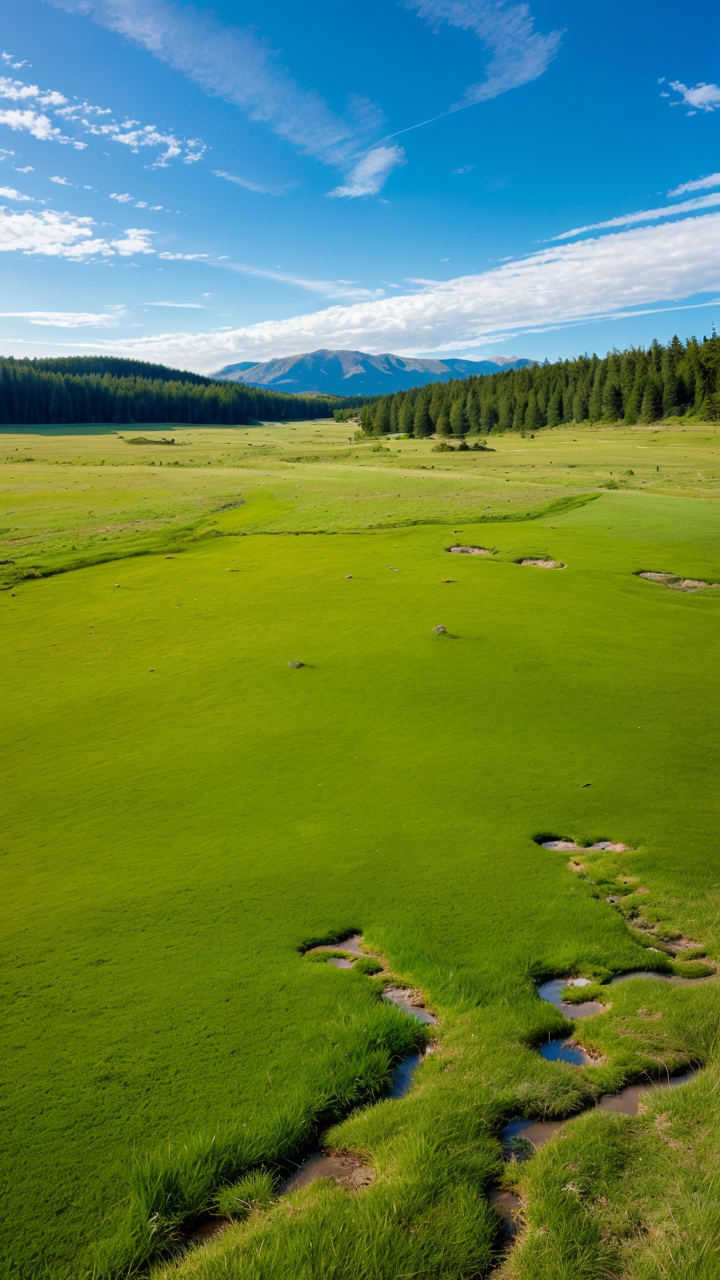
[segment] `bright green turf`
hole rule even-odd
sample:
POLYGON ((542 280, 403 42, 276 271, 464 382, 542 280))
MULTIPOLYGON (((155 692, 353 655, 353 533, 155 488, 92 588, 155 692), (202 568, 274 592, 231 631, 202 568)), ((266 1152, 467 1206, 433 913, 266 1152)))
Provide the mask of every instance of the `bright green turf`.
MULTIPOLYGON (((326 1123, 379 1088, 415 1030, 394 1010, 378 1004, 370 978, 301 960, 302 942, 357 927, 441 1013, 442 1049, 422 1068, 414 1094, 349 1119, 340 1139, 370 1154, 382 1177, 357 1198, 335 1188, 310 1189, 299 1221, 281 1204, 187 1261, 182 1274, 257 1280, 396 1280, 400 1275, 469 1278, 488 1267, 497 1237, 483 1194, 503 1173, 494 1135, 505 1114, 562 1112, 644 1070, 717 1056, 718 987, 614 987, 612 1009, 582 1029, 609 1062, 584 1071, 544 1062, 530 1045, 563 1020, 534 996, 533 976, 634 966, 646 957, 617 914, 566 869, 566 859, 532 843, 535 832, 622 840, 639 849, 623 862, 651 890, 643 903, 720 955, 717 915, 717 594, 682 596, 632 576, 650 568, 720 580, 717 503, 628 488, 566 513, 523 523, 467 523, 484 512, 468 470, 460 472, 461 503, 445 472, 432 479, 431 519, 446 511, 451 523, 308 537, 268 536, 321 519, 342 528, 350 480, 376 515, 399 522, 398 500, 386 501, 389 466, 362 455, 357 464, 298 464, 296 474, 186 472, 173 498, 147 466, 136 473, 161 515, 182 522, 187 502, 201 512, 251 485, 246 506, 220 514, 216 533, 268 533, 200 540, 171 560, 154 554, 19 584, 0 598, 6 663, 4 821, 8 1076, 3 1138, 9 1147, 3 1275, 18 1280, 88 1276, 95 1256, 102 1274, 148 1249, 147 1216, 202 1209, 249 1164, 287 1152, 319 1116, 326 1123), (463 540, 497 548, 494 560, 447 555, 459 529, 463 540), (544 553, 568 563, 561 573, 517 566, 513 559, 544 553)), ((531 1225, 552 1229, 519 1244, 506 1268, 521 1280, 567 1280, 616 1274, 639 1280, 712 1280, 710 1208, 688 1227, 688 1204, 712 1203, 704 1172, 719 1152, 705 1133, 713 1099, 703 1079, 654 1107, 678 1115, 680 1147, 669 1148, 652 1119, 587 1118, 573 1132, 575 1175, 551 1147, 524 1169, 531 1225), (613 1247, 582 1198, 561 1188, 581 1175, 606 1200, 613 1247), (663 1239, 644 1233, 670 1151, 672 1175, 663 1239), (647 1166, 632 1173, 640 1227, 621 1231, 628 1199, 620 1173, 644 1149, 647 1166), (607 1144, 593 1157, 599 1124, 617 1128, 615 1173, 607 1144)), ((587 477, 534 487, 527 458, 510 483, 515 509, 590 490, 591 446, 585 441, 587 477)), ((40 558, 62 524, 47 494, 48 459, 11 509, 11 525, 35 484, 33 535, 40 558)), ((65 436, 67 479, 86 483, 99 510, 120 472, 76 469, 104 453, 65 436)), ((717 438, 703 428, 694 446, 710 469, 717 438)), ((606 449, 624 461, 639 433, 625 433, 606 449)), ((505 461, 527 442, 504 438, 505 461)), ((695 481, 675 475, 673 492, 695 481)))

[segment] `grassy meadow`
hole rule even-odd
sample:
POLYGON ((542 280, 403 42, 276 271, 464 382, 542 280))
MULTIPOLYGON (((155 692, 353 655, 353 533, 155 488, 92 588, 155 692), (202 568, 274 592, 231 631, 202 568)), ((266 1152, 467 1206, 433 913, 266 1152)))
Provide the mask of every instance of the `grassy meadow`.
POLYGON ((684 932, 718 961, 718 591, 682 594, 633 576, 646 569, 720 582, 720 429, 708 426, 560 428, 532 437, 491 436, 494 452, 435 453, 429 440, 356 441, 352 424, 320 423, 228 429, 131 428, 0 433, 3 710, 4 1119, 5 1225, 0 1273, 10 1280, 114 1280, 150 1269, 156 1280, 468 1280, 493 1273, 505 1280, 717 1280, 720 1189, 718 981, 682 986, 637 979, 612 988, 608 1010, 577 1024, 598 1065, 578 1068, 541 1059, 538 1044, 571 1028, 534 990, 539 978, 572 973, 598 978, 659 962, 600 891, 532 839, 539 834, 624 842, 632 851, 598 864, 608 886, 620 875, 648 892, 625 899, 668 934, 684 932), (223 1190, 263 1168, 275 1182, 331 1125, 331 1145, 361 1154, 378 1176, 357 1194, 325 1182, 253 1210, 215 1242, 169 1261, 162 1250, 178 1223, 215 1206, 223 1190), (383 1100, 393 1066, 427 1035, 384 1001, 374 978, 303 959, 302 945, 357 930, 438 1013, 437 1044, 405 1100, 383 1100), (690 1085, 649 1096, 639 1115, 585 1114, 524 1165, 505 1165, 498 1133, 510 1116, 566 1116, 621 1085, 692 1065, 704 1068, 690 1085), (487 1197, 501 1184, 521 1193, 525 1225, 509 1253, 487 1197), (567 565, 561 572, 518 565, 519 558, 549 556, 567 565), (454 541, 492 548, 493 557, 448 555, 454 541))

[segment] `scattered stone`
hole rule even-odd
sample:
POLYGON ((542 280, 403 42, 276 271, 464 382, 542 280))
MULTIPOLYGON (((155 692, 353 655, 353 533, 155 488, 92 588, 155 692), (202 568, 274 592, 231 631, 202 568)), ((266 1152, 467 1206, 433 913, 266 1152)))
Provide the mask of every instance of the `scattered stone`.
POLYGON ((443 625, 439 624, 433 628, 434 635, 442 635, 447 634, 446 628, 443 625))
POLYGON ((288 667, 297 669, 302 668, 306 665, 302 662, 298 661, 290 661, 287 663, 288 667))
POLYGON ((352 573, 347 575, 345 575, 346 579, 352 579, 353 577, 352 573))

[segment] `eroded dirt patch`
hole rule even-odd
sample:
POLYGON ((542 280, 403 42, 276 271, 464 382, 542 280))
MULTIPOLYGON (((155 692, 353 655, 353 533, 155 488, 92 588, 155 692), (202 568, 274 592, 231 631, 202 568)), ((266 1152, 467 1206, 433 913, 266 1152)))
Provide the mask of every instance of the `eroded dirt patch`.
POLYGON ((494 550, 488 548, 475 546, 457 544, 445 549, 450 553, 486 556, 488 557, 496 554, 494 550))
POLYGON ((515 562, 523 566, 541 567, 548 569, 564 569, 566 566, 564 562, 553 560, 549 558, 524 558, 515 562))
POLYGON ((347 1155, 317 1152, 311 1155, 303 1163, 280 1187, 279 1194, 284 1195, 301 1189, 320 1179, 330 1178, 337 1184, 354 1190, 373 1184, 376 1175, 373 1168, 365 1164, 358 1158, 347 1155))
POLYGON ((669 589, 690 593, 707 589, 720 590, 720 583, 711 583, 706 581, 680 577, 670 573, 651 571, 641 571, 635 576, 662 585, 669 589))
MULTIPOLYGON (((535 842, 545 849, 556 851, 598 852, 603 851, 617 853, 630 851, 630 847, 620 842, 604 841, 599 841, 587 846, 578 845, 573 839, 560 837, 546 838, 541 836, 535 838, 535 842)), ((572 867, 576 870, 581 869, 582 864, 578 864, 572 867)))

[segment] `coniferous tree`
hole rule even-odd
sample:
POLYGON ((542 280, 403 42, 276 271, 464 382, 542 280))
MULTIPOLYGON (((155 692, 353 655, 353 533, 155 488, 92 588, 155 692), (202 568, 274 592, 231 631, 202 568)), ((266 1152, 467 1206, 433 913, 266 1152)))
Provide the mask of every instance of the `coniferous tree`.
POLYGON ((432 434, 432 424, 429 413, 427 401, 423 398, 419 398, 415 412, 414 421, 414 435, 419 438, 427 437, 432 434))
POLYGON ((456 437, 462 438, 468 429, 469 425, 465 410, 465 404, 462 395, 457 395, 451 405, 449 417, 452 434, 456 437))
POLYGON ((647 377, 644 390, 640 415, 641 421, 650 423, 658 421, 662 414, 662 384, 653 370, 647 377))

